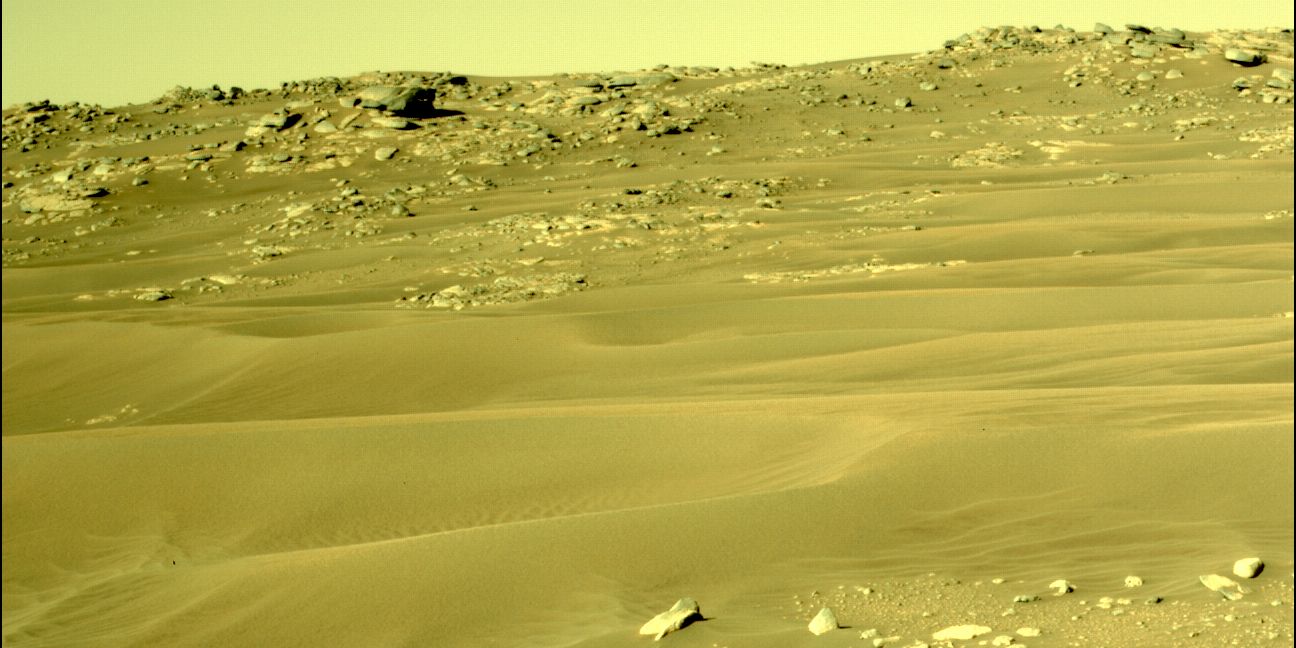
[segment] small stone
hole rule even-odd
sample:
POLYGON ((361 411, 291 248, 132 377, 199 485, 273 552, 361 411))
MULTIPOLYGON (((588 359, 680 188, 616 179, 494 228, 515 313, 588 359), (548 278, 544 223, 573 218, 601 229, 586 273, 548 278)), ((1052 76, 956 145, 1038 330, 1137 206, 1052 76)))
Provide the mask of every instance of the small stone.
POLYGON ((923 82, 919 84, 919 89, 923 91, 934 91, 938 89, 938 85, 933 82, 923 82))
POLYGON ((639 635, 654 635, 654 640, 659 640, 667 634, 682 629, 695 620, 703 619, 699 605, 694 599, 686 597, 680 599, 667 611, 657 615, 642 626, 639 631, 639 635))
POLYGON ((1141 577, 1133 575, 1125 577, 1124 584, 1125 588, 1135 588, 1140 587, 1145 583, 1141 577))
POLYGON ((808 628, 811 633, 815 635, 821 635, 839 628, 840 627, 833 611, 829 607, 824 607, 818 613, 808 624, 808 628))
POLYGON ((1183 78, 1184 75, 1182 71, 1177 69, 1169 69, 1165 74, 1165 80, 1171 80, 1183 78))
POLYGON ((1259 557, 1250 557, 1236 561, 1233 567, 1233 572, 1237 577, 1249 579, 1254 578, 1260 574, 1264 568, 1264 563, 1259 557))
POLYGON ((1063 579, 1059 579, 1052 582, 1048 587, 1051 589, 1055 590, 1055 596, 1060 596, 1075 591, 1075 588, 1073 584, 1063 579))
POLYGON ((1113 33, 1115 30, 1110 26, 1106 24, 1102 23, 1095 23, 1093 30, 1096 34, 1105 35, 1113 33))
POLYGON ((907 97, 900 97, 895 100, 894 105, 899 108, 905 108, 910 107, 914 104, 911 99, 907 97))
POLYGON ((991 642, 991 646, 1010 646, 1016 641, 1012 636, 1006 635, 998 635, 991 642))
POLYGON ((375 160, 383 161, 392 159, 397 153, 398 149, 393 147, 380 147, 375 151, 374 156, 375 160))
POLYGON ((933 639, 938 641, 947 640, 970 640, 982 635, 990 632, 992 628, 984 626, 968 624, 965 625, 952 626, 942 629, 932 634, 933 639))
POLYGON ((1014 599, 1014 603, 1027 603, 1034 602, 1039 600, 1038 596, 1031 594, 1026 595, 1017 595, 1014 599))
POLYGON ((1155 80, 1155 75, 1149 71, 1145 71, 1140 73, 1136 76, 1136 80, 1140 82, 1149 82, 1155 80))
POLYGON ((1041 631, 1039 628, 1031 627, 1021 627, 1016 630, 1016 634, 1025 637, 1037 637, 1041 635, 1041 631))
POLYGON ((142 177, 136 177, 132 179, 132 186, 143 186, 148 184, 150 182, 146 178, 142 177))

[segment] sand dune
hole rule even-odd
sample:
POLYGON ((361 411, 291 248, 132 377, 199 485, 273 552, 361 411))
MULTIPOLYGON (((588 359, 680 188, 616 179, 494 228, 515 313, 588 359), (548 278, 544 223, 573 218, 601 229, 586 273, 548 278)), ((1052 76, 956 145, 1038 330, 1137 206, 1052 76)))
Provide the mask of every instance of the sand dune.
POLYGON ((1001 635, 1030 646, 1276 645, 1292 641, 1293 210, 1290 90, 1262 82, 1291 63, 1291 32, 1207 33, 1145 61, 1098 33, 984 31, 1037 44, 991 51, 978 40, 921 55, 797 68, 675 69, 671 83, 588 90, 581 75, 521 80, 376 75, 215 100, 181 94, 92 116, 92 132, 54 130, 24 145, 9 132, 68 119, 75 108, 5 110, 3 324, 3 634, 5 646, 631 646, 652 642, 635 631, 682 596, 695 597, 705 618, 662 640, 681 646, 987 645, 1001 635), (423 79, 449 113, 390 131, 378 110, 338 109, 358 87, 423 79), (1240 601, 1226 601, 1197 579, 1255 555, 1267 565, 1240 601), (1264 66, 1240 69, 1221 55, 1233 41, 1271 43, 1264 66), (942 644, 932 634, 963 623, 988 626, 994 634, 942 644), (825 605, 846 629, 815 637, 805 625, 825 605), (275 131, 262 116, 285 107, 302 124, 275 131), (1053 580, 1068 579, 1077 591, 1054 597, 1053 580), (1242 94, 1233 79, 1261 73, 1242 94), (92 202, 66 212, 54 199, 92 202), (107 195, 78 198, 93 183, 107 195))

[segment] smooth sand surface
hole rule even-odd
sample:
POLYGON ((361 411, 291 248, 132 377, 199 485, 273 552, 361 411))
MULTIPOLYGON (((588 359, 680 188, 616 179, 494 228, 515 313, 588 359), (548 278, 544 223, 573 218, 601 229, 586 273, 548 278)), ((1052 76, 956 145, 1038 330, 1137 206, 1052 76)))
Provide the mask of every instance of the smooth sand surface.
MULTIPOLYGON (((294 93, 154 113, 151 106, 118 108, 153 129, 172 122, 219 124, 198 134, 77 148, 67 134, 29 152, 5 151, 3 314, 3 634, 5 646, 621 646, 650 644, 636 629, 684 595, 698 599, 705 618, 662 640, 677 646, 836 646, 913 645, 946 626, 977 623, 995 629, 967 646, 1031 625, 1043 631, 1029 646, 1292 645, 1293 176, 1291 104, 1266 104, 1228 87, 1236 75, 1292 66, 1289 57, 1243 72, 1218 56, 1143 63, 1087 42, 1047 53, 1005 52, 942 70, 907 58, 872 74, 844 64, 682 78, 653 96, 724 98, 693 131, 653 138, 631 130, 496 165, 478 165, 469 121, 430 120, 407 134, 266 136, 261 146, 186 168, 188 143, 238 141, 249 123, 292 99, 345 116, 335 100, 294 93), (434 189, 409 202, 413 217, 369 215, 382 231, 363 237, 340 235, 350 222, 289 237, 263 229, 300 203, 324 204, 348 185, 370 198, 421 182, 434 189), (31 222, 20 206, 68 159, 150 155, 152 168, 97 181, 112 192, 83 213, 31 222), (516 276, 580 272, 587 282, 566 293, 452 309, 404 298, 516 276), (1109 64, 1115 78, 1178 66, 1186 75, 1121 95, 1101 81, 1069 89, 1059 73, 1088 54, 1109 64), (252 174, 240 157, 287 150, 311 163, 320 145, 355 152, 352 167, 252 174), (1197 581, 1254 554, 1268 565, 1242 601, 1224 601, 1197 581), (998 141, 1022 153, 999 164, 959 165, 956 157, 998 141), (825 604, 848 629, 814 637, 805 624, 825 604), (604 220, 582 230, 545 221, 575 214, 604 220), (1238 136, 1257 128, 1277 131, 1277 149, 1238 136), (765 79, 773 88, 714 94, 731 83, 765 79), (1178 132, 1174 122, 1208 113, 1215 124, 1178 132), (447 179, 457 173, 494 183, 472 192, 447 179), (414 154, 418 145, 465 148, 449 157, 414 154), (79 235, 72 230, 111 215, 122 223, 79 235), (1064 577, 1077 592, 1054 598, 1046 586, 1064 577), (155 303, 131 298, 154 286, 172 297, 155 303), (385 163, 371 153, 389 141, 402 151, 385 163), (270 243, 284 253, 262 260, 249 249, 270 243), (1065 115, 1082 115, 1086 130, 1060 129, 1065 115), (897 95, 913 96, 914 110, 891 109, 897 95), (833 103, 839 92, 878 104, 833 103), (1137 100, 1158 111, 1129 114, 1137 100)), ((438 104, 489 124, 538 121, 569 145, 606 117, 509 111, 478 97, 500 80, 471 80, 470 95, 438 104)), ((526 106, 545 92, 519 81, 512 93, 526 106)), ((513 131, 502 125, 479 145, 484 156, 513 131)))

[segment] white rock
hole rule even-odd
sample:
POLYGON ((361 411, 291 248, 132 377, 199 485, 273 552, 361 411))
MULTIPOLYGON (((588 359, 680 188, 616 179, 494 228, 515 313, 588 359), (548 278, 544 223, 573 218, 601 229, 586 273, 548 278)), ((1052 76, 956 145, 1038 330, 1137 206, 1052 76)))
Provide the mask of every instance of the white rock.
POLYGON ((1251 557, 1237 560, 1233 567, 1233 573, 1240 578, 1255 578, 1264 568, 1264 563, 1259 557, 1251 557))
POLYGON ((821 635, 839 628, 839 625, 833 611, 829 607, 824 607, 818 613, 810 622, 808 626, 809 631, 816 635, 821 635))
POLYGON ((996 646, 1009 646, 1013 644, 1015 640, 1012 636, 1006 635, 1000 635, 991 640, 991 645, 996 646))
POLYGON ((698 603, 691 598, 686 597, 680 599, 667 611, 657 615, 642 626, 638 633, 642 635, 654 635, 654 640, 659 640, 667 634, 681 629, 693 620, 702 618, 698 603))
POLYGON ((1036 637, 1040 636, 1041 632, 1040 628, 1030 627, 1021 627, 1016 630, 1016 634, 1025 637, 1036 637))
POLYGON ((1048 587, 1051 589, 1055 590, 1055 595, 1060 596, 1075 591, 1074 585, 1068 581, 1063 579, 1059 579, 1052 582, 1048 587))
POLYGON ((991 627, 967 624, 968 625, 950 626, 932 634, 933 639, 938 641, 947 640, 969 640, 990 632, 991 627))
POLYGON ((1125 588, 1135 588, 1140 587, 1145 583, 1141 577, 1134 575, 1130 575, 1125 578, 1124 583, 1125 588))
POLYGON ((1228 577, 1213 574, 1200 576, 1199 579, 1203 585, 1219 594, 1229 600, 1239 600, 1248 591, 1239 584, 1228 577))
POLYGON ((397 152, 397 149, 393 147, 381 147, 376 150, 374 154, 375 159, 380 161, 392 159, 397 152))

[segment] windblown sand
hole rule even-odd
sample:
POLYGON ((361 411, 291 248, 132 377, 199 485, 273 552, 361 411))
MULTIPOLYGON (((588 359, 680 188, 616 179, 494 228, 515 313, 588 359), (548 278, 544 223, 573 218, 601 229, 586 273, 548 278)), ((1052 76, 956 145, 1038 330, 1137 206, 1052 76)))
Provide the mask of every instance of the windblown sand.
POLYGON ((638 627, 682 597, 696 598, 705 618, 661 639, 674 646, 918 646, 944 627, 976 623, 994 631, 953 645, 987 645, 1001 634, 1028 646, 1293 645, 1293 107, 1229 85, 1240 75, 1260 89, 1274 68, 1292 68, 1286 48, 1255 69, 1166 48, 1156 60, 1134 59, 1094 38, 1041 50, 964 50, 799 68, 673 69, 675 81, 616 90, 575 87, 597 75, 442 83, 436 103, 445 113, 396 131, 337 101, 363 85, 416 77, 372 75, 328 91, 301 84, 225 102, 184 98, 74 118, 65 107, 29 125, 23 106, 5 110, 6 127, 57 125, 22 148, 6 134, 3 296, 3 637, 5 646, 644 646, 638 627), (1267 564, 1240 601, 1227 601, 1197 581, 1251 555, 1267 564), (825 605, 846 628, 814 637, 805 625, 825 605), (263 115, 288 106, 300 125, 248 131, 263 115), (1076 88, 1062 74, 1075 64, 1091 70, 1076 88), (1053 580, 1068 579, 1077 591, 1054 597, 1053 580))

